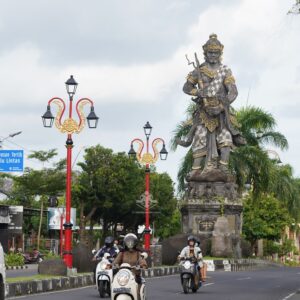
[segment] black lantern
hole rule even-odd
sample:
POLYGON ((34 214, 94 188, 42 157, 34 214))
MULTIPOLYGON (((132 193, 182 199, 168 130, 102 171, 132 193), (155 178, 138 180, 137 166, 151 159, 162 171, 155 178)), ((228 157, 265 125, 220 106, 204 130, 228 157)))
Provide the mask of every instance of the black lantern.
POLYGON ((132 142, 131 145, 130 149, 128 153, 129 158, 135 158, 136 156, 136 152, 133 147, 133 146, 132 142))
POLYGON ((149 122, 148 120, 147 122, 143 128, 144 128, 144 132, 145 134, 147 139, 149 139, 150 136, 152 131, 152 127, 149 122))
POLYGON ((87 115, 87 120, 89 128, 95 128, 97 127, 99 116, 98 118, 94 111, 94 106, 91 106, 91 110, 88 116, 87 115))
POLYGON ((68 95, 69 93, 70 98, 71 98, 75 95, 78 84, 73 77, 73 75, 71 75, 69 79, 65 82, 67 91, 68 95))
POLYGON ((58 200, 56 196, 50 196, 48 200, 48 206, 51 207, 57 207, 58 205, 58 200))
POLYGON ((160 156, 161 160, 166 160, 168 155, 168 152, 165 147, 165 144, 163 144, 162 150, 160 152, 160 156))
POLYGON ((54 120, 54 118, 51 112, 50 105, 47 105, 47 109, 43 116, 42 117, 44 127, 51 128, 53 124, 54 120))

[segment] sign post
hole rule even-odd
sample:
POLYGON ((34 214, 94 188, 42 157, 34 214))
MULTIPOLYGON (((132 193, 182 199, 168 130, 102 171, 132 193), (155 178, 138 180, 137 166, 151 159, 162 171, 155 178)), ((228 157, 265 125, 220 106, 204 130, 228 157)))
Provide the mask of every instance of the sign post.
POLYGON ((0 172, 23 172, 24 160, 24 151, 22 150, 0 150, 0 172))

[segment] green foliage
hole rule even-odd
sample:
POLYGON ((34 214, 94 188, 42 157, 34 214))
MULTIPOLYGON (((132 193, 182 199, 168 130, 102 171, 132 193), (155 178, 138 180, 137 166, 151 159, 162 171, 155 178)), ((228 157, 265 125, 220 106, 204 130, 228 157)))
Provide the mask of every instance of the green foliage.
POLYGON ((294 244, 294 240, 290 239, 289 239, 285 237, 282 242, 282 245, 280 245, 278 254, 279 254, 280 257, 282 257, 296 250, 296 248, 294 244))
POLYGON ((267 194, 263 194, 258 198, 254 200, 251 196, 246 200, 244 204, 243 217, 243 233, 248 241, 249 240, 252 244, 259 239, 275 240, 279 240, 285 226, 290 225, 292 221, 287 209, 283 207, 281 203, 274 196, 267 194))
POLYGON ((42 258, 47 259, 61 259, 60 255, 57 255, 52 252, 49 252, 42 258))
POLYGON ((270 256, 274 254, 278 254, 279 253, 280 245, 278 242, 275 242, 271 240, 264 240, 263 245, 264 256, 270 256))
MULTIPOLYGON (((81 167, 82 171, 74 181, 73 188, 73 198, 74 202, 81 212, 81 219, 84 215, 84 220, 81 220, 81 226, 83 228, 83 223, 90 223, 90 224, 102 222, 104 237, 108 232, 109 228, 113 227, 114 235, 118 223, 122 223, 127 230, 136 230, 138 225, 144 224, 144 214, 135 214, 138 209, 136 202, 145 191, 145 169, 135 161, 131 159, 124 153, 116 153, 97 144, 97 146, 85 149, 84 162, 77 164, 81 167)), ((174 198, 173 184, 171 179, 167 173, 157 174, 154 169, 151 169, 150 186, 150 191, 154 199, 158 201, 158 207, 161 214, 157 216, 151 214, 151 222, 155 221, 157 229, 162 228, 169 220, 176 208, 176 201, 174 198)), ((154 210, 158 209, 155 206, 154 210)))
POLYGON ((17 253, 10 253, 5 255, 5 265, 8 266, 23 266, 24 264, 24 258, 21 254, 17 253))
POLYGON ((29 156, 28 154, 28 158, 33 159, 31 158, 36 159, 42 162, 47 162, 53 158, 57 155, 57 150, 55 149, 51 149, 47 151, 39 150, 41 151, 32 151, 32 152, 29 156))

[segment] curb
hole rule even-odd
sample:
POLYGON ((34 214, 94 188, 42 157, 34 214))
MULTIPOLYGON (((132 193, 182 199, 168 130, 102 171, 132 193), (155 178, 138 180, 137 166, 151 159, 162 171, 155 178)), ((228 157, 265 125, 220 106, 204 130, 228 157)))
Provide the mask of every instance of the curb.
POLYGON ((94 273, 89 273, 89 274, 73 276, 57 278, 48 279, 27 281, 22 282, 8 283, 6 284, 7 292, 7 296, 8 298, 39 293, 49 292, 54 291, 64 290, 81 287, 92 285, 94 284, 94 273))
POLYGON ((17 270, 24 269, 28 269, 28 266, 26 265, 22 266, 6 266, 6 270, 17 270))

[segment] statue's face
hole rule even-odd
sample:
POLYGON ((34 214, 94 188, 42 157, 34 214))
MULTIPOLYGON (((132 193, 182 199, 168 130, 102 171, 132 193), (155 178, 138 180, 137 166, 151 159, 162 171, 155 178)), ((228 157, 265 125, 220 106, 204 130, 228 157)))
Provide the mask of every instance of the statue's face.
POLYGON ((209 50, 208 52, 207 50, 205 57, 206 57, 206 61, 211 64, 215 64, 220 62, 222 53, 220 52, 222 51, 215 51, 209 50))

